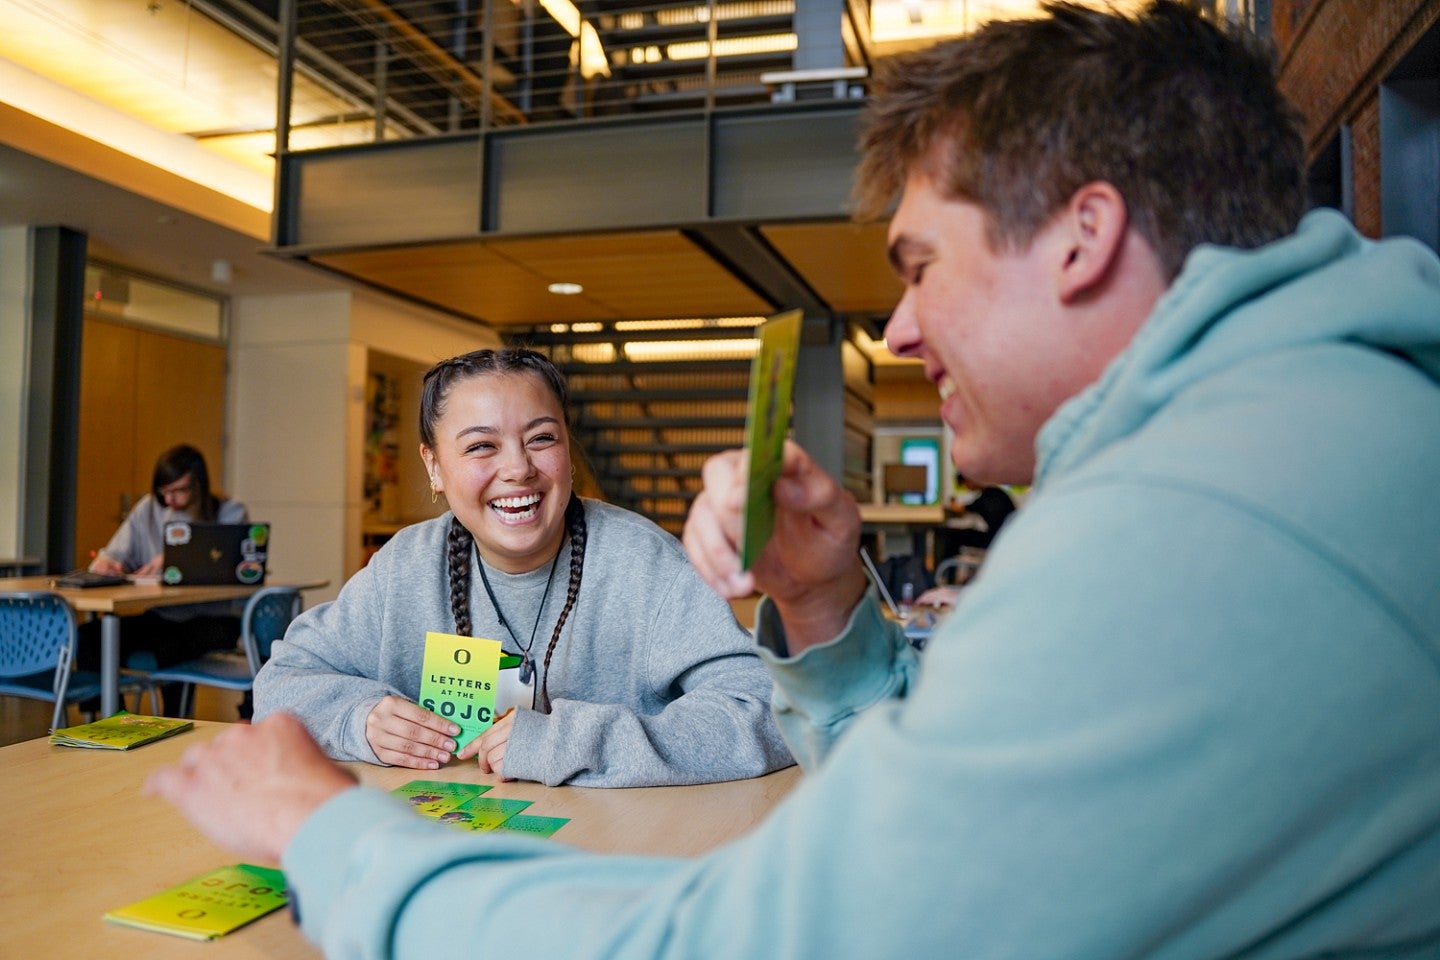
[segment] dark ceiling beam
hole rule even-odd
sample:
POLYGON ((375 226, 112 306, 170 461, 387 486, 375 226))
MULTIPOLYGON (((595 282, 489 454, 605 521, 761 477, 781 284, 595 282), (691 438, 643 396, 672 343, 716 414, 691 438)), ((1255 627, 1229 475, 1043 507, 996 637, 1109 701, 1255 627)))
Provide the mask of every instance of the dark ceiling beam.
POLYGON ((764 239, 754 227, 731 224, 706 224, 683 231, 688 237, 770 303, 775 310, 799 308, 808 316, 829 315, 831 308, 764 239))

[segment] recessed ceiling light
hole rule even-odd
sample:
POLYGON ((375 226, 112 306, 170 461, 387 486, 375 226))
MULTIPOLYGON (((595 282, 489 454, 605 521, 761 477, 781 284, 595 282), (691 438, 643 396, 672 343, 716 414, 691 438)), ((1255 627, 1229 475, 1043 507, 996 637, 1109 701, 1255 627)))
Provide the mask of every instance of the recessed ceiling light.
POLYGON ((547 290, 553 294, 569 296, 579 294, 583 292, 583 288, 581 284, 570 282, 557 282, 549 284, 547 290))

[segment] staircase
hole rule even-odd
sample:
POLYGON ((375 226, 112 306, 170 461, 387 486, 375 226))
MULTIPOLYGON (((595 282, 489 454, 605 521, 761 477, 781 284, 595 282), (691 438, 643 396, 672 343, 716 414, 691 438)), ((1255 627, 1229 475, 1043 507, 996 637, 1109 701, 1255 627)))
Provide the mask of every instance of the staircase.
POLYGON ((743 445, 752 347, 749 328, 715 326, 683 330, 684 342, 677 342, 678 330, 533 331, 522 338, 526 344, 548 353, 566 376, 570 387, 573 435, 603 498, 641 514, 679 536, 690 506, 701 487, 701 467, 711 455, 743 445), (655 359, 633 359, 631 353, 645 355, 647 345, 655 359))
POLYGON ((769 101, 770 91, 760 78, 764 72, 791 69, 793 48, 784 42, 794 29, 794 0, 724 0, 716 3, 676 2, 637 4, 630 0, 594 0, 585 6, 611 61, 611 75, 596 93, 595 112, 642 112, 660 109, 692 109, 715 105, 769 101))

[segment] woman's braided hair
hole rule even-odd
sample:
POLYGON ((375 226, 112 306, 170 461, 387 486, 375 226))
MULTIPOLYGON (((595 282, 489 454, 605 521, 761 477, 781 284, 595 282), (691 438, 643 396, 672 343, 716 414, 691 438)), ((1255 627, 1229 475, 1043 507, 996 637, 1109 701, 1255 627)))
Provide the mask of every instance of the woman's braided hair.
MULTIPOLYGON (((477 350, 436 364, 425 376, 420 409, 420 434, 425 445, 433 450, 436 444, 434 427, 442 415, 445 397, 456 382, 491 373, 537 373, 555 395, 568 425, 569 417, 568 390, 563 376, 550 360, 539 353, 523 348, 477 350)), ((543 712, 549 712, 548 675, 550 662, 564 626, 577 599, 583 572, 587 527, 583 503, 572 490, 565 512, 566 531, 571 544, 570 571, 565 603, 545 652, 540 686, 534 705, 543 712)), ((473 536, 453 514, 447 532, 447 573, 456 634, 466 636, 473 635, 469 604, 473 536)))

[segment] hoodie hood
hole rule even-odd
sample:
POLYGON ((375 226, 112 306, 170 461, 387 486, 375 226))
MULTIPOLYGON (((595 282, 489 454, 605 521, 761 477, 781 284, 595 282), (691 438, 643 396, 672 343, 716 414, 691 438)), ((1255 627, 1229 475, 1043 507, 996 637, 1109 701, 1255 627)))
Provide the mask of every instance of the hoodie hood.
POLYGON ((1323 209, 1307 214, 1295 234, 1256 250, 1204 245, 1192 252, 1180 274, 1132 341, 1095 384, 1063 405, 1039 432, 1035 487, 1041 487, 1049 477, 1069 471, 1104 448, 1139 429, 1180 391, 1228 366, 1275 351, 1322 342, 1352 342, 1402 357, 1440 384, 1440 261, 1427 247, 1407 237, 1374 242, 1359 235, 1341 214, 1323 209))

